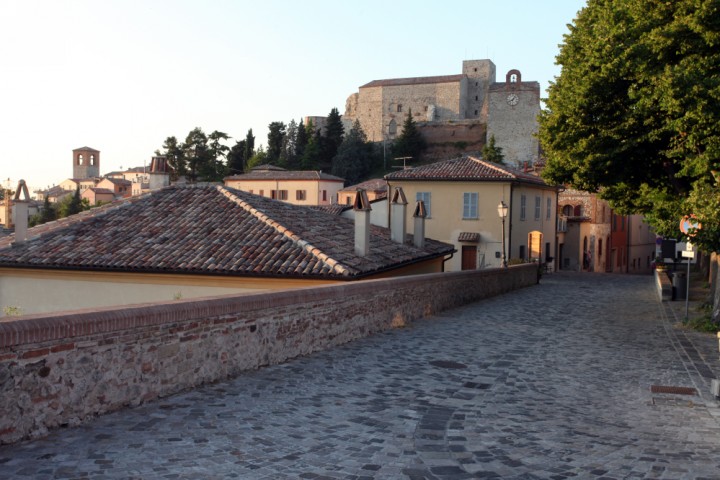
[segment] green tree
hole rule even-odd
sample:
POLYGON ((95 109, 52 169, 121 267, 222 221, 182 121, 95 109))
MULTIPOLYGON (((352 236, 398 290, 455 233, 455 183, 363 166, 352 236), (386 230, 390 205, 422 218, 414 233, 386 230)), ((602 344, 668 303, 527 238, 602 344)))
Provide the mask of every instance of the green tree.
POLYGON ((303 124, 303 120, 301 119, 298 127, 296 136, 295 147, 296 162, 300 162, 303 156, 310 137, 308 135, 307 127, 303 124))
POLYGON ((75 193, 64 198, 60 203, 58 209, 58 218, 62 218, 79 213, 89 208, 90 207, 86 200, 84 204, 80 194, 79 187, 77 187, 75 193))
POLYGON ((282 151, 283 142, 286 134, 286 125, 282 122, 271 122, 269 125, 269 131, 267 139, 268 143, 266 153, 266 162, 275 165, 279 163, 280 156, 282 151))
POLYGON ((162 152, 156 152, 165 156, 173 170, 172 175, 174 180, 177 180, 177 176, 182 176, 187 174, 187 167, 184 155, 184 146, 178 142, 176 136, 169 136, 164 143, 162 152))
POLYGON ((333 165, 332 174, 345 179, 347 184, 353 185, 367 179, 372 168, 374 153, 373 145, 367 142, 366 136, 360 124, 359 120, 356 119, 351 129, 345 137, 338 150, 337 154, 333 160, 333 165))
POLYGON ((720 1, 677 0, 670 2, 643 0, 590 0, 569 29, 556 60, 562 67, 561 74, 550 87, 545 111, 541 114, 539 136, 548 161, 543 176, 550 181, 601 194, 619 213, 642 213, 662 236, 680 237, 679 222, 683 215, 694 213, 703 225, 693 241, 702 249, 720 251, 720 189, 710 171, 720 169, 720 71, 720 1))
POLYGON ((342 124, 341 117, 337 108, 332 108, 330 113, 326 118, 326 122, 324 131, 321 137, 321 157, 319 165, 320 170, 329 171, 332 169, 332 163, 333 159, 337 154, 339 148, 342 143, 344 135, 344 128, 342 124))
POLYGON ((250 159, 248 159, 247 168, 249 170, 259 165, 267 164, 267 154, 261 145, 250 159))
POLYGON ((315 130, 312 121, 309 121, 306 127, 306 132, 314 131, 314 133, 310 136, 307 144, 304 149, 300 164, 303 170, 318 170, 320 167, 320 162, 322 153, 321 148, 322 138, 320 130, 315 130))
POLYGON ((493 136, 492 134, 489 140, 482 150, 482 158, 487 161, 500 164, 504 163, 504 157, 501 147, 496 146, 494 134, 493 136))
POLYGON ((244 162, 246 166, 250 158, 252 158, 255 154, 255 137, 253 134, 252 129, 249 129, 246 135, 245 142, 244 162))
POLYGON ((283 140, 282 150, 280 155, 279 164, 285 168, 296 170, 299 165, 296 152, 296 146, 298 127, 297 123, 292 119, 287 126, 286 133, 283 140))
POLYGON ((208 144, 208 137, 199 126, 191 130, 187 136, 183 146, 184 156, 187 162, 187 173, 188 179, 192 182, 197 181, 201 176, 201 172, 205 173, 208 169, 207 164, 211 163, 212 156, 208 144))
POLYGON ((227 155, 227 167, 229 175, 236 175, 241 174, 244 172, 246 165, 245 152, 246 140, 240 140, 231 148, 227 155))
POLYGON ((427 144, 424 138, 418 129, 416 124, 412 117, 412 112, 410 109, 403 124, 403 128, 402 132, 394 142, 392 150, 394 156, 399 157, 411 157, 417 160, 425 149, 427 148, 427 144))
POLYGON ((220 141, 231 139, 227 134, 216 130, 211 133, 208 137, 208 159, 201 170, 200 173, 203 178, 208 181, 222 181, 227 171, 227 155, 230 149, 220 141))

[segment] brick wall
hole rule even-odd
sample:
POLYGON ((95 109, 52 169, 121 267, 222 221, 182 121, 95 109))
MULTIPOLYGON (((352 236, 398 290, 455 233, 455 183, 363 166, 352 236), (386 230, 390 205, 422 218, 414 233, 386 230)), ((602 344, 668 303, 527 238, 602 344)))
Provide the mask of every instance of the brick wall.
POLYGON ((523 265, 510 268, 398 277, 322 287, 240 296, 215 297, 197 301, 178 301, 118 309, 102 309, 4 319, 0 324, 0 444, 42 436, 55 427, 78 424, 97 415, 172 394, 205 383, 227 378, 243 371, 277 363, 347 342, 470 302, 534 284, 537 278, 535 265, 523 265))

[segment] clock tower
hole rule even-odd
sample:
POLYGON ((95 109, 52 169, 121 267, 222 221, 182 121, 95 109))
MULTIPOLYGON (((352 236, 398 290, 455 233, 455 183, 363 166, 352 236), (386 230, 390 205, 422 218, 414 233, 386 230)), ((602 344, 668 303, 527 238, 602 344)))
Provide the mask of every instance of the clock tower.
POLYGON ((526 163, 530 165, 536 163, 539 159, 539 142, 535 136, 538 131, 538 124, 537 117, 540 112, 540 88, 538 82, 523 82, 521 72, 515 68, 506 73, 505 82, 498 82, 490 86, 488 95, 487 140, 495 136, 495 145, 501 148, 506 164, 521 167, 526 163))
POLYGON ((84 147, 73 150, 73 179, 83 179, 100 177, 99 169, 100 161, 100 151, 87 147, 84 147))

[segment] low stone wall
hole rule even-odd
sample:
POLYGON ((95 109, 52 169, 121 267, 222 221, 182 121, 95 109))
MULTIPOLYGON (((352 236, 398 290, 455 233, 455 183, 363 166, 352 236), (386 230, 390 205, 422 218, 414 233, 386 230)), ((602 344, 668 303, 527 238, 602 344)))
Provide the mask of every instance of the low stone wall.
POLYGON ((667 272, 654 270, 654 276, 657 290, 660 301, 671 301, 673 296, 673 288, 672 283, 669 276, 668 276, 667 272))
POLYGON ((347 342, 470 302, 535 284, 537 280, 536 265, 521 265, 508 268, 399 277, 288 291, 151 304, 115 309, 99 309, 2 319, 0 323, 0 444, 44 436, 51 428, 78 424, 96 415, 172 394, 191 387, 236 375, 245 370, 278 363, 347 342))

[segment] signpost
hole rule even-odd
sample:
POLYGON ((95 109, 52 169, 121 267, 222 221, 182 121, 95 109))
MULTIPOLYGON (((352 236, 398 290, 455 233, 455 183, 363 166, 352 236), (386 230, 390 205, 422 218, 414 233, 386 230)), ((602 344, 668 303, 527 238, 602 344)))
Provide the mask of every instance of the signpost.
MULTIPOLYGON (((696 232, 702 228, 702 226, 694 214, 690 214, 683 217, 680 221, 680 231, 691 238, 695 236, 696 232)), ((688 241, 686 244, 686 250, 682 252, 682 258, 687 258, 687 278, 686 295, 685 318, 686 322, 688 319, 688 314, 690 290, 690 260, 695 258, 695 253, 693 249, 693 245, 688 241)))

